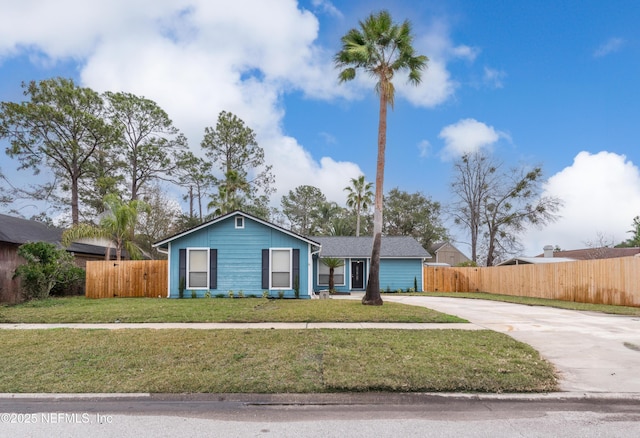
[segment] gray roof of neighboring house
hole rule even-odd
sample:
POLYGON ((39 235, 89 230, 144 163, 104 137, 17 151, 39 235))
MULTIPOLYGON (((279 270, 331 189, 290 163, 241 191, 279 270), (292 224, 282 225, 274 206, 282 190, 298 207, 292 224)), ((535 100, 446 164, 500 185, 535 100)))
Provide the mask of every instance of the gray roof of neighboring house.
POLYGON ((62 230, 54 227, 50 227, 43 223, 16 217, 0 214, 0 241, 17 244, 41 241, 53 243, 57 243, 61 240, 62 230))
MULTIPOLYGON (((61 247, 61 241, 63 229, 55 227, 51 227, 41 222, 0 214, 0 242, 5 242, 18 245, 30 242, 39 242, 41 241, 56 244, 61 247)), ((67 248, 67 251, 84 254, 99 255, 105 256, 105 247, 96 245, 74 242, 67 248)))
MULTIPOLYGON (((372 249, 372 237, 353 237, 349 236, 323 237, 315 236, 311 238, 322 245, 320 257, 331 257, 370 258, 372 249)), ((383 236, 381 242, 381 258, 429 258, 430 254, 412 237, 399 237, 383 236)))
MULTIPOLYGON (((640 248, 636 247, 626 248, 617 248, 602 247, 598 248, 588 248, 573 250, 561 250, 553 252, 553 258, 563 257, 578 260, 603 259, 607 258, 630 257, 640 253, 640 248)), ((544 252, 543 254, 537 255, 536 258, 544 258, 544 252)))

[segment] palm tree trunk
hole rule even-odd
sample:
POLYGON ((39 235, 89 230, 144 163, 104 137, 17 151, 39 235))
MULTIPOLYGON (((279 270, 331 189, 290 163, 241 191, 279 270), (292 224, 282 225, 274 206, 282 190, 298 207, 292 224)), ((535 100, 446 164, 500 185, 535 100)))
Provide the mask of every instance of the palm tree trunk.
POLYGON ((388 85, 383 77, 380 84, 380 102, 379 117, 378 140, 378 150, 376 174, 376 186, 374 204, 373 241, 368 280, 365 294, 362 300, 362 304, 373 305, 382 305, 383 301, 380 295, 380 283, 379 279, 380 261, 380 253, 383 218, 383 190, 386 140, 387 108, 388 103, 387 96, 388 85))
POLYGON ((330 270, 329 275, 329 289, 332 293, 334 291, 335 287, 334 274, 335 270, 332 266, 328 269, 330 270))

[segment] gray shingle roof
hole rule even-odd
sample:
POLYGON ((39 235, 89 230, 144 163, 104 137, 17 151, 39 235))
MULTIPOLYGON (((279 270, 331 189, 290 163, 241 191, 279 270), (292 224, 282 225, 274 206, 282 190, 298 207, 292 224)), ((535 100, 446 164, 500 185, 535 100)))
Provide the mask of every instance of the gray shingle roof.
MULTIPOLYGON (((7 215, 0 214, 0 242, 4 242, 19 245, 29 242, 39 242, 41 241, 55 244, 61 247, 61 241, 63 229, 54 227, 50 227, 43 223, 7 215)), ((83 243, 73 242, 66 250, 76 253, 104 256, 106 247, 83 243)))
POLYGON ((49 227, 43 223, 11 216, 0 214, 0 241, 17 244, 41 241, 53 243, 57 243, 61 240, 62 230, 54 227, 49 227))
MULTIPOLYGON (((315 236, 310 238, 320 243, 322 247, 320 254, 321 257, 335 257, 368 258, 371 256, 372 244, 372 237, 369 236, 363 237, 339 236, 335 237, 319 237, 315 236)), ((397 236, 383 236, 381 242, 381 258, 429 258, 430 254, 412 237, 397 236)))

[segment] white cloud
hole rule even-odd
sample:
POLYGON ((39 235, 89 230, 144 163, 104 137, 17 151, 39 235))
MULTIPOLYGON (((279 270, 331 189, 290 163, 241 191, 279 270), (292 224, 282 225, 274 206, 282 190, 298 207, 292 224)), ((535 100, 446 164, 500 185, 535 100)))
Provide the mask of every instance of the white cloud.
MULTIPOLYGON (((237 2, 202 0, 117 0, 88 2, 80 0, 26 0, 5 5, 0 16, 0 56, 16 54, 25 49, 52 60, 76 59, 80 61, 81 83, 98 91, 126 91, 155 100, 187 136, 193 149, 197 150, 206 126, 214 126, 220 110, 232 111, 257 133, 260 146, 264 147, 266 161, 274 166, 279 191, 271 200, 277 203, 285 192, 300 184, 310 184, 320 187, 331 200, 342 201, 342 189, 350 179, 362 173, 357 164, 337 162, 329 158, 315 159, 294 139, 283 134, 281 127, 283 117, 282 94, 296 90, 309 97, 330 99, 338 95, 349 96, 353 92, 346 87, 337 87, 331 54, 316 43, 320 23, 312 13, 300 8, 295 0, 252 0, 237 2), (61 10, 75 12, 61 14, 61 10)), ((315 5, 328 13, 337 13, 329 1, 316 1, 315 5)))
POLYGON ((508 135, 472 118, 463 119, 454 124, 444 127, 438 137, 443 139, 445 143, 445 147, 441 152, 441 157, 446 160, 458 157, 468 153, 472 153, 484 148, 490 147, 502 138, 508 138, 508 135))
POLYGON ((419 155, 421 158, 425 158, 429 156, 431 153, 431 145, 429 141, 427 140, 421 140, 423 141, 419 142, 417 146, 419 151, 419 155))
MULTIPOLYGON (((307 97, 320 99, 349 98, 372 93, 372 80, 363 74, 350 86, 336 86, 336 74, 329 49, 318 44, 319 21, 310 11, 302 9, 295 0, 247 0, 240 2, 217 0, 117 0, 88 2, 81 0, 25 0, 18 2, 6 2, 0 15, 0 57, 26 53, 50 62, 74 60, 78 62, 81 83, 98 91, 126 91, 155 100, 188 137, 192 149, 197 150, 206 126, 214 126, 219 112, 225 110, 236 114, 255 130, 268 162, 274 166, 279 191, 272 199, 278 203, 281 195, 300 184, 311 184, 322 188, 330 199, 341 202, 344 196, 342 189, 350 179, 363 173, 357 164, 312 156, 296 139, 286 136, 281 127, 285 110, 281 101, 284 93, 299 92, 307 97)), ((479 51, 471 47, 453 44, 446 23, 435 21, 426 34, 418 35, 415 41, 417 52, 430 56, 429 66, 419 87, 410 86, 399 75, 396 84, 397 94, 418 106, 434 107, 450 99, 459 85, 452 78, 446 64, 458 60, 474 61, 479 51)), ((342 13, 328 0, 312 0, 312 7, 339 18, 342 13)))
POLYGON ((596 58, 605 56, 618 51, 622 48, 626 41, 621 38, 614 37, 609 39, 598 47, 594 52, 593 55, 596 58))
POLYGON ((19 50, 28 49, 38 51, 52 58, 72 58, 79 59, 89 55, 99 41, 112 35, 124 34, 130 36, 132 32, 142 33, 159 18, 171 11, 179 11, 188 5, 187 1, 159 0, 121 0, 86 2, 79 0, 61 0, 54 2, 43 0, 25 0, 18 2, 3 2, 0 18, 0 55, 15 53, 19 50))
POLYGON ((541 253, 543 246, 549 244, 566 250, 585 248, 585 242, 596 241, 597 235, 610 236, 618 243, 631 237, 625 232, 631 228, 633 218, 640 214, 640 171, 636 165, 627 160, 625 156, 603 151, 596 154, 581 152, 576 156, 572 165, 564 169, 550 178, 544 188, 544 196, 555 196, 563 200, 564 206, 560 212, 562 217, 556 222, 547 226, 540 230, 530 230, 523 238, 526 255, 535 255, 541 253))
POLYGON ((433 21, 427 33, 415 37, 414 44, 416 53, 426 55, 429 59, 427 67, 423 72, 421 84, 417 87, 407 83, 404 78, 396 80, 396 89, 399 95, 403 97, 416 106, 431 108, 439 105, 452 98, 460 84, 453 80, 447 67, 447 63, 456 60, 466 60, 472 62, 476 57, 478 53, 477 49, 464 45, 454 45, 449 36, 449 29, 446 23, 442 21, 433 21))
POLYGON ((312 5, 319 11, 338 18, 343 18, 342 12, 337 8, 335 6, 331 1, 325 0, 312 0, 312 5))
POLYGON ((503 71, 490 68, 485 66, 484 71, 483 81, 487 86, 498 89, 504 87, 503 81, 507 74, 503 71))

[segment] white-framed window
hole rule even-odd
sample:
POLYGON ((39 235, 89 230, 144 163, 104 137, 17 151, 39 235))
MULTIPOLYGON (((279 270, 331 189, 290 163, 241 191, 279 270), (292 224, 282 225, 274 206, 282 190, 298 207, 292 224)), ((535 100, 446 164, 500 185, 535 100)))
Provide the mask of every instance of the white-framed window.
POLYGON ((292 250, 289 248, 272 248, 270 251, 270 289, 291 289, 292 287, 291 281, 292 273, 292 250))
MULTIPOLYGON (((323 263, 322 263, 321 259, 318 259, 318 285, 322 286, 330 284, 329 283, 330 268, 323 263)), ((345 262, 343 265, 339 267, 334 268, 334 282, 336 286, 345 286, 345 262)))
POLYGON ((187 276, 186 287, 188 289, 209 289, 209 248, 187 248, 186 272, 187 276))
POLYGON ((244 227, 244 217, 240 216, 236 216, 235 219, 235 228, 238 229, 243 229, 244 227))

